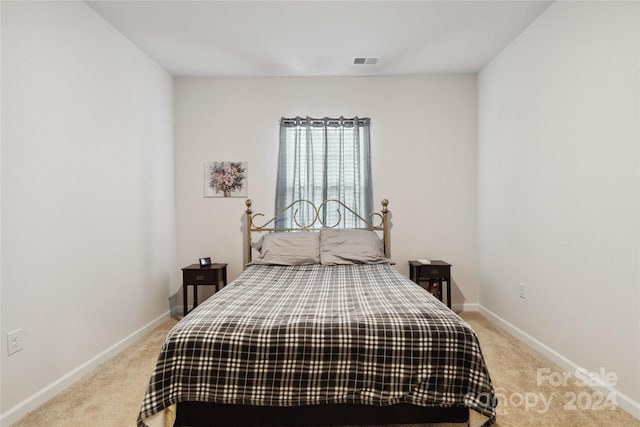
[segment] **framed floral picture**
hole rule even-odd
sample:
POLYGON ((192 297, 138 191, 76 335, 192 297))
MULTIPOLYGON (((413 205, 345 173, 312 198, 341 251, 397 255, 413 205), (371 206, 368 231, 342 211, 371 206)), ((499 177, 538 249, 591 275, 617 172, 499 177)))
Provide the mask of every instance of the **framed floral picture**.
POLYGON ((218 162, 206 162, 204 165, 204 197, 248 197, 247 186, 247 162, 220 161, 218 162))

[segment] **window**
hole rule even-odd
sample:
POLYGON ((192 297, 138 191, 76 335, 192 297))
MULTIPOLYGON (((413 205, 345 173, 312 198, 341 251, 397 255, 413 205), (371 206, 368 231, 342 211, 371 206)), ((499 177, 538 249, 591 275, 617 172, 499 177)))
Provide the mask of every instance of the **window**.
MULTIPOLYGON (((370 118, 328 118, 320 119, 295 117, 297 118, 282 118, 280 124, 280 140, 276 197, 276 214, 297 200, 308 200, 318 206, 325 200, 339 200, 352 209, 363 218, 370 220, 372 211, 372 196, 369 134, 370 118)), ((364 226, 359 219, 345 209, 328 203, 320 213, 320 222, 328 227, 340 222, 340 227, 353 228, 364 226)), ((315 212, 302 202, 298 207, 298 215, 293 219, 293 213, 279 218, 276 227, 291 228, 297 225, 307 225, 314 221, 315 212)))

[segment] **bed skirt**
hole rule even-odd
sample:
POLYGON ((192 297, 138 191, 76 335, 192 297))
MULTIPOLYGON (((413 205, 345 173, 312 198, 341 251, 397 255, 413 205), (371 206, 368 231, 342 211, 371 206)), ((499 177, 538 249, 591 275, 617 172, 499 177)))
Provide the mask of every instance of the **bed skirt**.
POLYGON ((469 419, 469 409, 463 406, 453 407, 424 407, 407 404, 399 404, 388 406, 372 406, 352 404, 341 404, 287 407, 210 404, 199 402, 185 402, 178 404, 175 427, 188 426, 192 427, 227 426, 299 426, 340 425, 409 424, 438 423, 467 423, 469 419))

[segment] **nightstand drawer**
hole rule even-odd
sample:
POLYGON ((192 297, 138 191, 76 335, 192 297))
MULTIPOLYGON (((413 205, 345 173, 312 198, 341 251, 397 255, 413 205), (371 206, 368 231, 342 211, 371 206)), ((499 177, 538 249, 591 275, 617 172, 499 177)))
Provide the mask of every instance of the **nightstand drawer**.
POLYGON ((424 265, 419 268, 418 279, 427 278, 440 278, 449 276, 450 268, 449 266, 424 265))
POLYGON ((189 284, 203 284, 205 283, 214 284, 215 277, 217 272, 214 270, 206 269, 196 270, 191 269, 187 270, 183 270, 183 282, 189 284))

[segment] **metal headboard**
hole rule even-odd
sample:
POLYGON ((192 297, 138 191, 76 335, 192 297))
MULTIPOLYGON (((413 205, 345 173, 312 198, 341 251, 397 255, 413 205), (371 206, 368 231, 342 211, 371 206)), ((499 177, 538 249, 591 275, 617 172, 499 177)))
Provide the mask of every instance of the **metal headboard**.
POLYGON ((255 223, 256 217, 264 217, 264 213, 252 213, 252 201, 248 198, 245 203, 246 207, 247 240, 246 244, 247 248, 247 262, 251 262, 252 258, 252 241, 251 232, 258 232, 290 231, 311 230, 316 230, 320 228, 334 228, 341 224, 342 216, 340 209, 337 210, 338 214, 338 221, 334 224, 325 224, 321 217, 321 212, 328 203, 337 203, 339 208, 344 208, 365 224, 365 227, 360 228, 376 231, 382 231, 382 237, 384 248, 384 253, 387 258, 390 258, 389 221, 388 199, 382 200, 382 210, 379 212, 373 212, 371 220, 365 219, 341 201, 332 199, 324 201, 320 205, 316 206, 311 201, 305 200, 298 200, 292 203, 260 226, 255 223), (292 212, 294 221, 297 227, 287 228, 275 227, 276 220, 288 212, 292 212), (311 208, 311 212, 315 213, 312 218, 312 220, 305 224, 301 224, 298 220, 298 212, 301 204, 307 204, 306 208, 311 208), (373 217, 377 217, 380 221, 377 225, 373 223, 373 217))

